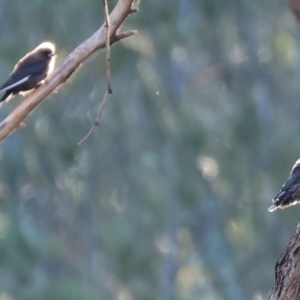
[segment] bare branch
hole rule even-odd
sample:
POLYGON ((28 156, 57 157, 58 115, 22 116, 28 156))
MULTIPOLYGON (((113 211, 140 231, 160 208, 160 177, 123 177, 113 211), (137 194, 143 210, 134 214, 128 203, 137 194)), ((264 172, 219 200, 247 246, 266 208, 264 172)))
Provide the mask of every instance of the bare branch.
POLYGON ((110 62, 110 37, 109 33, 110 27, 110 20, 107 2, 107 0, 103 0, 104 6, 104 12, 106 23, 105 22, 106 34, 106 67, 107 85, 108 93, 111 94, 112 92, 111 85, 111 81, 110 62))
POLYGON ((99 125, 99 121, 105 106, 108 96, 109 92, 108 89, 107 89, 102 101, 100 104, 96 119, 93 125, 90 130, 87 134, 78 144, 79 145, 81 145, 94 131, 99 125))
MULTIPOLYGON (((65 82, 78 68, 82 62, 83 62, 95 52, 99 49, 105 47, 106 43, 105 25, 103 24, 99 30, 95 32, 92 36, 80 45, 71 53, 69 55, 61 66, 57 68, 47 81, 40 87, 26 98, 24 100, 20 105, 16 107, 14 111, 3 120, 0 124, 0 142, 20 125, 20 123, 32 112, 35 107, 39 104, 61 84, 65 82)), ((115 7, 110 15, 110 24, 109 35, 115 42, 121 39, 117 32, 118 29, 131 12, 133 0, 119 0, 115 7)), ((128 32, 127 37, 135 33, 133 32, 128 32)))
POLYGON ((101 103, 94 123, 87 135, 77 144, 81 145, 93 132, 99 125, 99 121, 101 116, 108 97, 108 95, 112 93, 111 85, 111 81, 110 60, 110 34, 109 36, 110 22, 109 13, 108 9, 107 0, 103 0, 104 12, 106 23, 105 22, 106 36, 106 71, 107 85, 107 89, 101 103))
POLYGON ((118 41, 122 40, 123 39, 131 36, 137 33, 137 30, 129 30, 131 31, 121 32, 123 33, 118 33, 110 38, 110 43, 111 45, 118 41))

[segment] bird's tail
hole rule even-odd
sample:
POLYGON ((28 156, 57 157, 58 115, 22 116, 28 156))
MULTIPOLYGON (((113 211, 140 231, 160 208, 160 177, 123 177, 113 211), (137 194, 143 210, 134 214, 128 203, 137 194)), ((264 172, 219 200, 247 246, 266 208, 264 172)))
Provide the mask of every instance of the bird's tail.
POLYGON ((275 210, 279 207, 277 205, 273 204, 268 208, 269 213, 270 212, 276 211, 275 210))
POLYGON ((4 101, 10 96, 11 92, 10 91, 6 91, 2 97, 0 99, 0 103, 4 101))

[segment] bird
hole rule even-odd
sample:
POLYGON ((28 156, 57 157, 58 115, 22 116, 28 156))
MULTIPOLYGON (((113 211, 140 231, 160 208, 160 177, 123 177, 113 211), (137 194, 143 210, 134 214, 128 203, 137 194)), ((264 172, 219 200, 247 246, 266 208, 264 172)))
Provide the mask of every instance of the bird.
POLYGON ((4 82, 0 88, 0 93, 5 92, 3 96, 0 98, 0 102, 8 101, 12 95, 19 94, 19 93, 24 95, 28 92, 40 86, 47 77, 47 76, 53 72, 56 57, 54 44, 50 42, 44 42, 20 59, 13 69, 7 80, 4 82))
POLYGON ((296 204, 300 204, 300 159, 298 159, 293 166, 291 170, 290 175, 284 184, 279 192, 272 200, 273 203, 268 209, 269 212, 272 212, 279 208, 283 209, 296 204))

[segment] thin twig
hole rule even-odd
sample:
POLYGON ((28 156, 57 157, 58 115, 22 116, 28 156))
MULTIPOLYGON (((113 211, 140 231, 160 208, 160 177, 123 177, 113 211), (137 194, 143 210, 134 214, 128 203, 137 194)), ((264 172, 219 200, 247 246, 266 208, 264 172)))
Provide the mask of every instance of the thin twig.
POLYGON ((110 38, 110 45, 113 45, 114 43, 119 41, 123 39, 133 35, 137 33, 139 31, 135 30, 131 30, 129 31, 119 33, 121 32, 119 32, 115 35, 110 38))
POLYGON ((98 112, 95 120, 93 125, 87 134, 77 145, 81 145, 94 131, 98 126, 99 128, 99 121, 103 111, 109 94, 112 94, 111 83, 110 52, 110 46, 111 42, 110 37, 110 23, 109 12, 107 2, 107 0, 103 0, 103 1, 105 20, 106 38, 106 70, 107 88, 101 103, 100 104, 98 112))
POLYGON ((108 96, 109 93, 107 89, 106 92, 100 105, 99 108, 95 121, 89 132, 86 135, 78 144, 79 145, 81 145, 93 132, 99 125, 99 121, 105 106, 108 96))
POLYGON ((106 67, 107 85, 107 89, 109 94, 113 93, 112 92, 111 85, 111 81, 110 62, 110 23, 109 12, 108 7, 107 0, 103 0, 104 10, 105 20, 106 22, 105 26, 106 32, 106 67))

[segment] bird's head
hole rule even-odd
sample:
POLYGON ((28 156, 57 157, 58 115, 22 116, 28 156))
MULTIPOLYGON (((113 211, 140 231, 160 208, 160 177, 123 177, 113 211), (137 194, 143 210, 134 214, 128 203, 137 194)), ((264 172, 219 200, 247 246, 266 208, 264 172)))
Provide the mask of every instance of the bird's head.
POLYGON ((34 54, 35 56, 41 60, 46 61, 47 61, 48 65, 48 69, 47 73, 50 74, 53 72, 56 58, 55 47, 51 42, 44 42, 35 48, 30 54, 34 54))
POLYGON ((293 166, 291 171, 291 175, 292 175, 299 172, 300 170, 300 159, 298 159, 293 166))
POLYGON ((56 55, 55 50, 55 45, 49 42, 45 42, 41 44, 34 49, 34 52, 48 60, 49 60, 53 59, 56 55))

